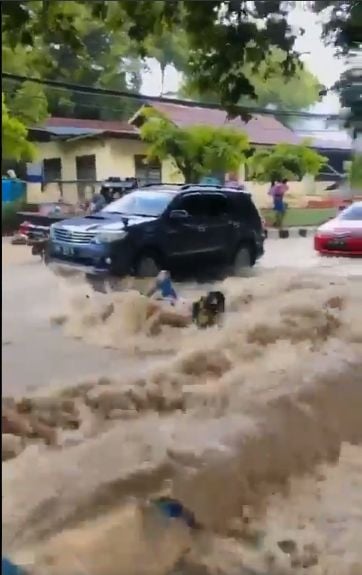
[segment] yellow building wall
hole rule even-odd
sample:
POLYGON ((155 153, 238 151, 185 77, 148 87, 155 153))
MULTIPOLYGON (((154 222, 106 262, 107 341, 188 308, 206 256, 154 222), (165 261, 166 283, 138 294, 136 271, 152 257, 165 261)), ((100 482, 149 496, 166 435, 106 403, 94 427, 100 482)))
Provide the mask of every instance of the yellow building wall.
MULTIPOLYGON (((76 157, 84 155, 95 155, 96 159, 96 179, 100 181, 105 179, 111 175, 113 175, 110 142, 106 140, 85 139, 72 142, 64 142, 56 141, 37 143, 37 160, 41 161, 45 159, 56 158, 61 158, 62 164, 62 170, 61 179, 64 181, 77 180, 76 167, 76 157)), ((50 201, 57 201, 60 196, 60 190, 57 183, 48 183, 42 191, 40 183, 29 183, 27 187, 27 199, 29 203, 34 203, 50 201)), ((78 196, 77 185, 74 183, 65 183, 62 185, 63 193, 64 202, 77 203, 79 199, 78 196)))
MULTIPOLYGON (((143 142, 138 140, 114 139, 109 139, 108 141, 111 149, 112 163, 112 170, 110 173, 124 177, 135 177, 135 162, 134 157, 137 155, 147 155, 147 145, 143 142)), ((169 160, 162 161, 162 181, 169 183, 183 183, 184 180, 182 175, 177 169, 173 161, 169 160)))
MULTIPOLYGON (((126 177, 135 177, 135 155, 146 155, 147 147, 144 142, 132 139, 117 139, 113 138, 101 139, 86 138, 72 142, 65 142, 55 141, 37 144, 38 160, 60 157, 62 161, 62 180, 76 180, 76 156, 95 154, 96 158, 96 177, 99 182, 111 176, 126 177)), ((307 177, 301 182, 290 182, 287 202, 292 207, 304 207, 310 198, 325 197, 328 193, 324 190, 328 186, 328 182, 314 182, 313 178, 307 177)), ((48 184, 42 192, 40 184, 29 183, 27 189, 28 202, 33 203, 58 200, 60 196, 59 186, 55 183, 48 184)), ((246 181, 245 184, 252 194, 255 202, 259 208, 271 207, 271 200, 268 194, 269 184, 260 184, 253 181, 246 181)), ((162 163, 162 181, 170 183, 183 183, 184 179, 172 160, 167 160, 162 163)), ((63 186, 63 198, 65 202, 76 203, 79 201, 76 183, 65 184, 63 186)), ((244 180, 245 171, 242 165, 239 171, 240 183, 244 180)))

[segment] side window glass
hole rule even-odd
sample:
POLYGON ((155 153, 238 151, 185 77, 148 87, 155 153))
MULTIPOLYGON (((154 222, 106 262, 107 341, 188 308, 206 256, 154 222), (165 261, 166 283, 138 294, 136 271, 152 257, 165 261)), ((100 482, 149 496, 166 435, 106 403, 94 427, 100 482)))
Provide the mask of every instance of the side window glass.
POLYGON ((251 203, 249 199, 244 197, 240 195, 236 195, 232 202, 232 209, 233 215, 243 219, 247 219, 250 217, 251 213, 251 203))
POLYGON ((206 194, 202 197, 203 201, 203 212, 206 217, 211 218, 219 218, 226 215, 228 212, 228 202, 226 197, 220 194, 216 195, 213 194, 207 195, 206 194))
POLYGON ((177 209, 186 210, 191 217, 202 217, 202 200, 200 194, 195 194, 193 195, 187 196, 181 199, 180 203, 177 207, 177 209))
POLYGON ((227 198, 220 194, 191 194, 182 198, 179 205, 177 205, 177 209, 185 209, 192 217, 199 218, 216 218, 221 217, 230 211, 227 198))

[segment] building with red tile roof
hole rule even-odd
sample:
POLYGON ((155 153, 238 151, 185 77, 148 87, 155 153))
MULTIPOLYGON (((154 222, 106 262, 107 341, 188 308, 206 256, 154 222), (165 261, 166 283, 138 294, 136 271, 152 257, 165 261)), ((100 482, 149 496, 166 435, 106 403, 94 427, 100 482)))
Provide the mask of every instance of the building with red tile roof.
MULTIPOLYGON (((272 115, 263 115, 257 114, 253 115, 249 121, 245 122, 239 117, 229 119, 226 112, 220 109, 191 106, 159 102, 152 102, 151 106, 158 111, 163 114, 171 121, 180 127, 185 127, 199 124, 208 125, 216 127, 228 126, 235 129, 239 129, 247 134, 251 144, 266 145, 274 145, 280 143, 298 144, 300 141, 299 137, 291 130, 285 126, 272 115)), ((129 122, 137 126, 142 108, 129 122)))

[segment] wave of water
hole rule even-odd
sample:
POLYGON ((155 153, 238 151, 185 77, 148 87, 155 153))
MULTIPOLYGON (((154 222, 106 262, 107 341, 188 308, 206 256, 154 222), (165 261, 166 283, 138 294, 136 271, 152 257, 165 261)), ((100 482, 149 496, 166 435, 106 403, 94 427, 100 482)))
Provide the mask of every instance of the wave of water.
MULTIPOLYGON (((362 528, 361 506, 362 490, 362 320, 362 282, 286 270, 254 278, 228 280, 221 286, 226 295, 228 309, 223 327, 202 331, 164 327, 156 337, 148 335, 147 300, 134 292, 89 297, 82 285, 72 297, 62 319, 65 334, 129 352, 161 354, 147 377, 133 381, 123 376, 70 384, 69 388, 27 399, 28 409, 43 420, 58 426, 58 448, 30 443, 19 456, 3 464, 3 542, 5 550, 29 565, 31 573, 51 575, 131 575, 181 573, 235 574, 240 572, 262 574, 356 575, 362 572, 362 554, 358 535, 362 528), (161 518, 148 503, 152 496, 168 492, 192 510, 203 529, 194 534, 182 523, 161 518), (78 431, 63 430, 65 400, 72 403, 80 423, 78 431)), ((200 290, 189 289, 191 296, 200 290)))

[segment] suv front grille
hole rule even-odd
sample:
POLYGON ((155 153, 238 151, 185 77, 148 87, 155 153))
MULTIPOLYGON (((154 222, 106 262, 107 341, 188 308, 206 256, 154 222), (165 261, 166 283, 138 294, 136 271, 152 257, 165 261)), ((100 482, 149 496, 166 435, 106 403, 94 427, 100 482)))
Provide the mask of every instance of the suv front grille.
POLYGON ((54 228, 54 238, 59 241, 67 243, 72 243, 87 244, 91 242, 95 236, 95 232, 76 231, 63 228, 54 228))

